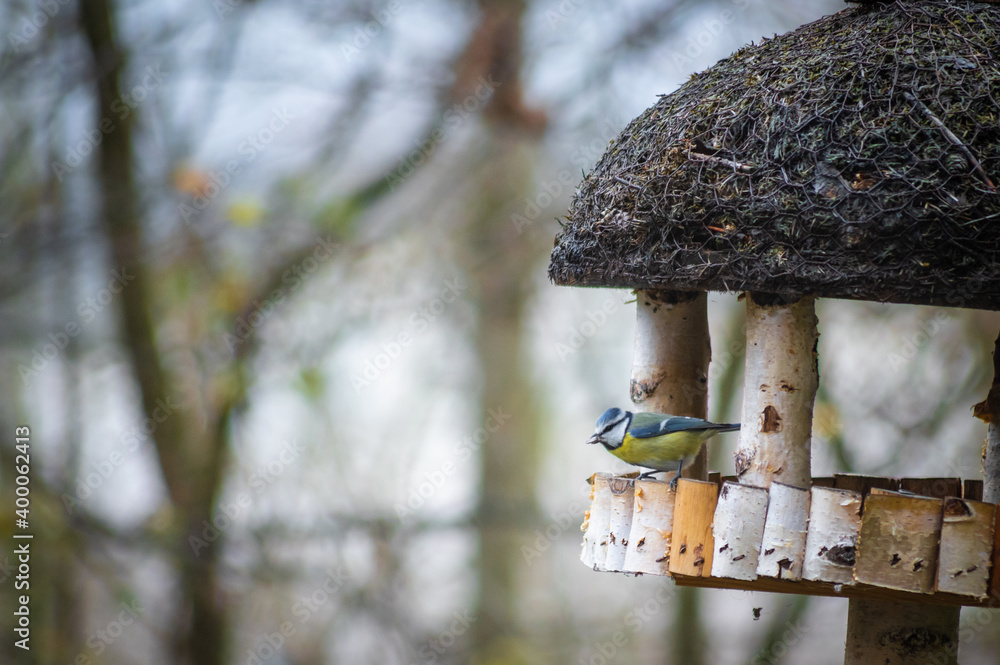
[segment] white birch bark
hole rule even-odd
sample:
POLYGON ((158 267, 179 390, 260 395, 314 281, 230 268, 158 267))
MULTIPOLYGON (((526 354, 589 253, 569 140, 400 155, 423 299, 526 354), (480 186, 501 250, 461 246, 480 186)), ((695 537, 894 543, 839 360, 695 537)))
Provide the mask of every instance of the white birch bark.
POLYGON ((807 489, 811 484, 810 461, 810 447, 813 405, 818 382, 815 348, 818 336, 813 298, 804 298, 787 305, 760 305, 750 293, 747 298, 747 346, 741 435, 736 457, 736 473, 741 483, 767 488, 772 480, 807 489))
POLYGON ((675 492, 670 491, 668 481, 652 480, 643 480, 635 482, 634 499, 634 509, 629 540, 624 565, 624 571, 650 574, 663 575, 668 574, 669 556, 673 523, 673 515, 675 492))
POLYGON ((769 490, 770 494, 767 514, 757 572, 758 576, 795 581, 801 580, 805 553, 811 491, 781 483, 773 482, 769 490))
POLYGON ((606 559, 604 569, 615 572, 623 570, 631 529, 632 516, 634 511, 633 501, 634 489, 634 478, 617 476, 608 479, 607 483, 610 491, 610 512, 606 559))
POLYGON ((983 501, 990 503, 1000 503, 1000 424, 992 423, 988 425, 984 462, 984 476, 983 501))
POLYGON ((729 482, 724 482, 721 489, 713 523, 714 550, 711 572, 713 577, 743 580, 755 580, 768 505, 768 493, 766 489, 729 482))
MULTIPOLYGON (((707 411, 707 386, 708 370, 711 354, 707 312, 707 294, 703 292, 695 294, 655 291, 639 291, 637 295, 637 315, 631 388, 631 399, 639 410, 681 416, 705 418, 707 411)), ((707 480, 707 452, 704 446, 695 461, 682 470, 682 476, 701 480, 707 480)))
POLYGON ((853 568, 861 525, 862 496, 856 492, 823 487, 811 487, 810 517, 807 532, 805 556, 803 566, 803 579, 848 584, 853 584, 853 568))
POLYGON ((585 524, 585 533, 581 556, 581 562, 595 570, 604 570, 607 557, 608 543, 610 530, 611 502, 612 495, 607 481, 612 474, 597 473, 592 476, 592 500, 585 524))
POLYGON ((935 587, 937 591, 948 592, 983 600, 988 596, 989 572, 993 549, 993 538, 996 505, 988 503, 949 497, 944 500, 943 519, 935 587))

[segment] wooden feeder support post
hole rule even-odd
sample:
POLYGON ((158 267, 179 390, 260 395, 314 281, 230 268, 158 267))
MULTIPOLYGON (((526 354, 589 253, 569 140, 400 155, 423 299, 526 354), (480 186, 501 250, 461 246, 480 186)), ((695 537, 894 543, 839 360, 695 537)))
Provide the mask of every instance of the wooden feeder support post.
MULTIPOLYGON (((631 387, 631 398, 634 404, 642 410, 680 416, 707 418, 707 380, 711 352, 707 313, 707 294, 703 292, 694 293, 651 290, 637 292, 637 319, 631 387)), ((682 476, 701 480, 707 480, 707 448, 703 447, 693 464, 686 465, 682 471, 682 476)))
MULTIPOLYGON (((958 662, 960 608, 954 607, 853 599, 849 603, 847 639, 845 665, 859 665, 876 662, 894 665, 912 662, 930 662, 953 665, 958 662), (912 645, 921 645, 916 653, 912 645)), ((989 424, 984 461, 984 477, 983 500, 993 503, 1000 501, 1000 385, 1000 338, 998 335, 994 351, 994 380, 987 399, 974 407, 974 414, 989 424)))
POLYGON ((742 484, 768 488, 772 480, 796 487, 809 488, 811 484, 810 449, 813 405, 818 384, 816 347, 818 338, 814 299, 807 297, 791 301, 772 295, 749 293, 747 297, 747 345, 741 430, 736 459, 736 473, 742 484))
POLYGON ((906 665, 912 663, 932 663, 944 665, 957 665, 960 607, 862 599, 854 598, 849 601, 845 665, 906 665))
MULTIPOLYGON (((631 392, 631 400, 641 410, 688 417, 707 418, 708 372, 711 355, 707 310, 707 294, 658 290, 636 291, 637 313, 631 392)), ((679 662, 693 662, 704 641, 700 631, 698 596, 692 590, 683 590, 677 597, 677 619, 673 629, 681 644, 675 655, 679 662)), ((707 444, 693 462, 684 466, 681 476, 704 481, 708 476, 707 444)))
POLYGON ((989 503, 1000 503, 1000 421, 993 421, 988 426, 986 445, 984 457, 984 473, 983 500, 989 503))
POLYGON ((986 399, 973 407, 974 415, 988 424, 986 444, 983 454, 983 469, 984 475, 983 496, 982 500, 989 503, 1000 503, 1000 334, 994 343, 993 361, 994 375, 992 384, 986 399))

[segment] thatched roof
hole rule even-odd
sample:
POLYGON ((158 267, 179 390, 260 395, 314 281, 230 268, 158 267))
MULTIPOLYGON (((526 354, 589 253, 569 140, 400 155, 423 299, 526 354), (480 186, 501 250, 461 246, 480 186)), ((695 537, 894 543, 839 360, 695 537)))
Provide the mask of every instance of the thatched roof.
POLYGON ((580 186, 552 254, 549 276, 556 284, 685 290, 747 290, 791 296, 805 295, 1000 309, 1000 5, 932 0, 850 8, 781 36, 744 48, 691 79, 629 124, 580 186))

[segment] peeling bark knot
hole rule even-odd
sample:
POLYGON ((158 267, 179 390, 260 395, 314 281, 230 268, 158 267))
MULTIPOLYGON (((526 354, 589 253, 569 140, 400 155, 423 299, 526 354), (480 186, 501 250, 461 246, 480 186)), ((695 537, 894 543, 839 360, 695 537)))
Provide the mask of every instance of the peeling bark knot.
POLYGON ((760 432, 766 434, 780 432, 782 427, 782 420, 776 408, 772 405, 767 405, 761 415, 761 427, 760 432))
POLYGON ((971 508, 963 501, 959 501, 949 500, 950 501, 945 501, 943 515, 944 519, 959 519, 971 516, 972 512, 971 508))
POLYGON ((939 590, 967 595, 979 599, 984 599, 989 596, 990 580, 989 568, 994 549, 994 541, 990 537, 996 518, 996 505, 948 496, 944 503, 936 585, 939 590))
POLYGON ((950 653, 957 649, 957 645, 950 636, 937 632, 925 629, 914 629, 916 630, 895 631, 884 633, 880 636, 879 642, 881 646, 894 649, 901 655, 905 656, 912 655, 922 655, 934 651, 945 650, 950 653))
POLYGON ((654 394, 662 380, 662 376, 654 380, 641 380, 632 379, 630 385, 630 398, 634 404, 640 404, 645 401, 654 394))
POLYGON ((610 491, 614 495, 620 495, 627 491, 633 484, 634 480, 633 478, 614 477, 609 479, 608 483, 610 491))
POLYGON ((855 566, 856 556, 856 544, 837 544, 830 548, 824 547, 819 551, 819 555, 835 565, 850 567, 855 566))
POLYGON ((734 455, 736 476, 738 477, 743 475, 750 468, 757 453, 757 447, 747 449, 741 448, 736 451, 734 455))

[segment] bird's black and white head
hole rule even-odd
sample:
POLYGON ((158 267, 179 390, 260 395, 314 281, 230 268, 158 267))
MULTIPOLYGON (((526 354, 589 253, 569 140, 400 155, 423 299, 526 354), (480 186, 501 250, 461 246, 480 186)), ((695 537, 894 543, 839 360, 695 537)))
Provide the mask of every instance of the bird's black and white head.
POLYGON ((623 443, 627 430, 632 418, 633 413, 617 408, 608 408, 597 420, 594 433, 586 443, 591 444, 600 443, 610 450, 620 447, 623 443))

